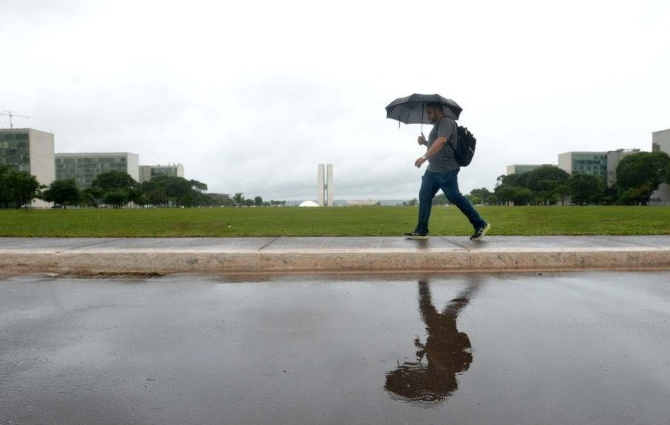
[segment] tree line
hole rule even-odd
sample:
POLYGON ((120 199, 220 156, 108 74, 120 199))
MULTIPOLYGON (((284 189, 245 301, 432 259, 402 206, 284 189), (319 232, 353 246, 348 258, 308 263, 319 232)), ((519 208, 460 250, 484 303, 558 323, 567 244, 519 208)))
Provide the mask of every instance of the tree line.
POLYGON ((104 205, 120 208, 130 203, 141 206, 149 205, 169 207, 189 207, 205 205, 211 205, 214 201, 204 193, 207 189, 207 185, 196 180, 188 180, 182 177, 159 175, 147 182, 139 183, 125 172, 113 170, 98 175, 89 188, 79 189, 74 179, 55 180, 42 192, 41 199, 62 207, 76 206, 98 207, 104 205))
POLYGON ((118 209, 130 203, 140 206, 173 207, 190 207, 213 206, 235 207, 268 206, 284 206, 286 201, 265 201, 259 196, 249 199, 245 198, 243 193, 236 193, 232 198, 227 195, 205 193, 208 188, 204 183, 175 176, 159 175, 146 182, 138 183, 129 174, 119 171, 111 171, 99 174, 88 189, 79 189, 74 179, 56 180, 48 186, 40 185, 36 177, 26 172, 13 171, 9 166, 0 165, 0 208, 28 206, 35 198, 54 203, 56 207, 68 208, 73 206, 90 207, 110 206, 118 209))
POLYGON ((285 206, 286 201, 278 201, 272 200, 268 202, 265 201, 259 196, 254 197, 253 199, 244 197, 243 193, 239 192, 234 194, 232 201, 233 206, 243 207, 251 207, 274 206, 285 206))
POLYGON ((472 202, 491 205, 511 204, 516 205, 563 205, 569 199, 572 204, 581 205, 647 205, 652 194, 663 183, 670 183, 670 156, 662 152, 641 152, 625 156, 619 163, 616 170, 616 183, 609 188, 603 177, 583 174, 570 174, 555 166, 543 166, 525 173, 505 175, 499 177, 493 192, 485 188, 475 189, 468 196, 472 202))

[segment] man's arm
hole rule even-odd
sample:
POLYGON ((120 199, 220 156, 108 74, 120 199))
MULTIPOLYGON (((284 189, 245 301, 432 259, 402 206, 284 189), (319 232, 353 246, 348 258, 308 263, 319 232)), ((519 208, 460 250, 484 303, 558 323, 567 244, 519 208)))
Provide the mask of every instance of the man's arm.
POLYGON ((447 137, 438 137, 435 141, 423 156, 418 158, 415 162, 415 166, 420 168, 423 163, 427 161, 427 159, 433 156, 439 152, 443 147, 447 141, 447 137))

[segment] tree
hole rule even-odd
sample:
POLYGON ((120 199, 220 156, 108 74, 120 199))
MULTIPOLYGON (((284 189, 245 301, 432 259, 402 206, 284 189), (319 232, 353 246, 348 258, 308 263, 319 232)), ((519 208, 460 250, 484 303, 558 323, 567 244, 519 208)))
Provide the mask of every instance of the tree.
POLYGON ((134 202, 138 205, 143 207, 151 203, 148 197, 148 196, 143 193, 140 192, 138 196, 133 196, 133 202, 134 202))
POLYGON ((67 205, 77 205, 82 199, 82 193, 78 188, 74 179, 66 179, 64 180, 57 180, 51 183, 48 189, 43 192, 43 199, 49 202, 53 202, 67 207, 67 205))
POLYGON ((573 203, 578 205, 593 204, 598 204, 603 200, 605 192, 605 182, 602 177, 583 174, 573 174, 567 182, 567 185, 570 189, 570 193, 573 203))
POLYGON ((481 197, 477 195, 467 194, 463 196, 468 199, 473 205, 479 205, 483 202, 481 197))
POLYGON ((500 201, 504 198, 509 202, 525 204, 529 203, 548 204, 556 203, 560 198, 555 191, 559 186, 564 185, 569 178, 569 174, 563 170, 555 166, 547 166, 539 167, 529 172, 518 174, 503 175, 498 177, 495 192, 498 195, 501 188, 512 188, 512 190, 504 190, 502 198, 498 197, 500 201), (530 197, 529 192, 520 190, 519 188, 524 188, 530 191, 530 197), (515 198, 514 202, 509 198, 515 198))
POLYGON ((524 173, 520 174, 516 174, 502 175, 498 177, 497 182, 497 187, 503 186, 507 186, 511 187, 515 186, 520 187, 526 187, 526 177, 528 173, 524 173))
POLYGON ((504 203, 508 203, 512 202, 515 205, 526 205, 534 198, 534 193, 529 189, 524 187, 516 186, 499 186, 496 190, 496 194, 499 200, 504 203))
POLYGON ((138 189, 132 189, 128 191, 129 199, 141 205, 147 204, 160 205, 170 205, 178 207, 183 206, 192 207, 200 205, 212 205, 215 203, 213 199, 202 192, 207 190, 207 185, 196 180, 188 180, 182 177, 163 175, 159 175, 147 182, 143 182, 138 189))
POLYGON ((612 205, 617 203, 621 203, 622 199, 623 192, 620 187, 615 184, 610 187, 606 187, 604 193, 603 203, 607 205, 612 205))
POLYGON ((166 176, 163 180, 165 187, 167 197, 178 207, 183 205, 191 207, 198 205, 199 202, 203 202, 203 197, 199 196, 203 190, 207 190, 207 185, 195 180, 187 180, 182 177, 172 176, 166 176))
POLYGON ((570 194, 570 189, 566 184, 562 184, 558 186, 552 191, 553 195, 557 197, 558 201, 559 199, 561 203, 561 205, 565 205, 565 203, 570 194))
POLYGON ((432 205, 437 206, 443 206, 448 204, 448 201, 446 197, 442 192, 434 197, 432 201, 432 205))
POLYGON ((233 197, 233 201, 234 201, 236 206, 240 206, 244 205, 244 200, 243 193, 235 193, 233 197))
POLYGON ((159 180, 159 185, 161 181, 164 182, 166 195, 167 197, 175 206, 180 207, 183 201, 191 192, 191 183, 187 180, 181 177, 171 176, 163 176, 159 180))
POLYGON ((525 187, 534 191, 544 191, 551 192, 557 187, 566 182, 571 176, 565 171, 555 166, 545 165, 523 174, 522 175, 525 179, 525 187))
POLYGON ((82 201, 85 205, 97 208, 103 202, 105 194, 101 189, 95 187, 85 188, 82 192, 82 201))
POLYGON ((512 203, 515 196, 517 186, 503 186, 499 186, 494 190, 500 202, 505 204, 512 203))
POLYGON ((116 208, 120 208, 126 203, 138 196, 137 192, 133 191, 138 187, 138 183, 127 173, 115 170, 99 174, 92 183, 92 187, 101 190, 103 194, 103 199, 106 204, 112 205, 116 208))
POLYGON ((633 205, 646 205, 651 194, 655 190, 648 184, 643 184, 643 185, 624 190, 621 196, 620 200, 622 204, 633 205))
POLYGON ((168 201, 164 185, 159 184, 155 177, 154 179, 141 183, 141 191, 144 196, 146 196, 148 203, 157 206, 167 205, 168 201))
POLYGON ((617 180, 617 185, 623 190, 622 202, 631 203, 639 203, 643 205, 647 204, 651 195, 663 181, 667 179, 668 167, 670 167, 670 158, 665 152, 639 152, 641 153, 632 154, 625 156, 619 163, 616 170, 617 180))
POLYGON ((515 200, 514 198, 515 205, 529 205, 534 197, 533 191, 527 188, 520 188, 516 190, 515 200))
POLYGON ((119 190, 128 191, 136 187, 138 183, 127 173, 115 170, 114 170, 99 174, 92 183, 92 187, 98 187, 106 193, 119 190))
POLYGON ((257 207, 259 207, 263 206, 263 201, 262 197, 258 196, 257 195, 254 199, 254 202, 257 207))
POLYGON ((6 180, 9 190, 9 201, 15 204, 16 208, 23 206, 27 209, 28 205, 36 198, 40 196, 39 188, 41 187, 35 176, 31 175, 26 172, 11 172, 6 180))
POLYGON ((492 193, 486 188, 481 188, 479 189, 473 189, 470 193, 470 194, 475 200, 478 198, 480 203, 486 204, 490 204, 489 199, 491 197, 492 193))
POLYGON ((35 176, 33 176, 26 172, 18 172, 13 170, 10 166, 4 165, 0 165, 0 206, 7 207, 14 205, 17 209, 24 205, 27 209, 32 200, 40 196, 39 190, 41 187, 35 176))
POLYGON ((204 192, 208 190, 208 188, 207 184, 192 179, 189 181, 191 184, 191 186, 194 191, 200 192, 204 192))
POLYGON ((115 208, 122 208, 122 206, 128 202, 128 193, 123 190, 114 190, 105 194, 104 198, 104 202, 109 205, 111 205, 115 208))
POLYGON ((9 179, 13 171, 9 166, 4 165, 0 165, 0 206, 7 207, 9 206, 10 202, 12 202, 12 196, 9 183, 9 179))

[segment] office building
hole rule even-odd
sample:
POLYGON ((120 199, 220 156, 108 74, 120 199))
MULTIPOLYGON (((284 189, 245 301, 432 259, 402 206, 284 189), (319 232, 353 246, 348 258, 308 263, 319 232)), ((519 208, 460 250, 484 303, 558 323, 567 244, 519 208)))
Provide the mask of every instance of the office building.
POLYGON ((652 133, 652 152, 664 152, 670 155, 670 129, 659 131, 652 133))
POLYGON ((184 177, 184 168, 182 164, 175 164, 173 165, 153 165, 149 166, 145 165, 139 167, 139 182, 142 183, 150 180, 157 176, 161 175, 165 175, 175 177, 184 177))
POLYGON ((507 166, 507 175, 516 174, 521 174, 532 171, 543 166, 554 166, 550 164, 543 164, 539 165, 535 164, 514 164, 507 166))
POLYGON ((59 153, 55 155, 56 171, 56 176, 58 180, 67 179, 75 179, 77 186, 81 189, 89 188, 98 175, 112 170, 124 172, 130 175, 134 180, 139 181, 139 159, 137 154, 123 152, 125 153, 59 153))
POLYGON ((570 174, 584 174, 602 177, 603 179, 607 179, 607 152, 566 152, 558 155, 558 167, 570 174))
MULTIPOLYGON (((664 152, 670 155, 670 129, 659 131, 652 133, 652 152, 664 152)), ((650 196, 650 204, 655 205, 670 205, 670 184, 662 183, 656 191, 650 196)))
POLYGON ((627 155, 640 152, 639 149, 618 149, 618 150, 603 152, 570 152, 559 154, 558 159, 559 167, 570 174, 584 174, 602 177, 610 188, 616 183, 616 169, 621 159, 627 155))
POLYGON ((328 206, 333 206, 333 193, 334 189, 333 182, 333 165, 328 163, 326 167, 324 164, 318 164, 318 205, 321 206, 327 205, 328 206))
MULTIPOLYGON (((54 134, 31 129, 0 129, 0 165, 7 165, 16 171, 23 171, 35 176, 40 184, 47 186, 55 180, 56 176, 54 161, 54 134)), ((49 206, 50 204, 40 200, 34 200, 32 206, 40 208, 49 206)))

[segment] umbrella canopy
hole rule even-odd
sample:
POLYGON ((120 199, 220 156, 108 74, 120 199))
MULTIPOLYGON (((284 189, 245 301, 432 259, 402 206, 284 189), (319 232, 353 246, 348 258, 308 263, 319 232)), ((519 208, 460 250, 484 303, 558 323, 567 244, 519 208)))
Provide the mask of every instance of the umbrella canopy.
POLYGON ((394 119, 406 124, 420 124, 429 123, 425 110, 426 103, 436 102, 442 104, 444 110, 446 115, 458 120, 462 109, 455 101, 443 97, 437 94, 415 94, 409 96, 397 99, 390 103, 386 108, 387 114, 387 118, 394 119))

